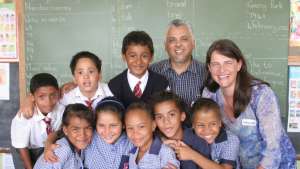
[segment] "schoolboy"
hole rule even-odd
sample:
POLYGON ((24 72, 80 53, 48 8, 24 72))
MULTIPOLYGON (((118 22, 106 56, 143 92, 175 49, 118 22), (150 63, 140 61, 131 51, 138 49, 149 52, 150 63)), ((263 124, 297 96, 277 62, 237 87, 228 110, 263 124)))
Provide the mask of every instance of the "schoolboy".
MULTIPOLYGON (((48 134, 59 129, 61 122, 64 107, 58 103, 59 97, 59 89, 57 81, 53 75, 46 73, 41 73, 33 76, 30 82, 30 92, 32 95, 35 103, 34 108, 37 112, 31 118, 27 119, 22 116, 16 115, 12 121, 11 128, 11 136, 12 146, 17 149, 18 154, 13 153, 14 158, 14 162, 16 163, 16 159, 20 158, 23 162, 23 168, 32 168, 34 164, 39 156, 43 151, 44 144, 43 143, 46 139, 48 134)), ((21 167, 17 165, 15 166, 21 167)))
POLYGON ((238 157, 239 147, 239 138, 229 131, 225 130, 222 126, 220 111, 220 109, 217 103, 210 99, 204 98, 200 98, 193 104, 192 109, 193 114, 192 123, 195 134, 199 137, 205 139, 209 143, 211 150, 211 159, 209 159, 200 154, 188 146, 183 142, 179 142, 175 147, 177 156, 182 160, 191 160, 195 162, 199 167, 206 169, 214 168, 215 169, 239 169, 238 157))
POLYGON ((100 83, 101 79, 101 61, 98 56, 90 52, 86 51, 82 51, 74 55, 70 63, 70 68, 73 76, 73 80, 77 87, 73 89, 69 92, 65 94, 61 100, 62 105, 66 105, 76 103, 81 103, 85 105, 90 108, 94 109, 98 102, 107 96, 111 96, 112 94, 109 89, 107 84, 103 83, 100 83))
POLYGON ((120 99, 126 107, 131 103, 137 101, 141 100, 147 102, 150 96, 155 92, 166 90, 168 87, 168 82, 163 76, 148 69, 149 65, 152 61, 154 52, 153 43, 151 38, 146 32, 142 31, 132 31, 125 36, 123 40, 122 47, 122 58, 126 61, 128 69, 125 70, 121 73, 109 81, 108 85, 110 89, 114 96, 120 99))
POLYGON ((126 130, 128 137, 135 146, 130 152, 129 159, 129 169, 147 169, 151 168, 155 169, 168 168, 172 166, 174 168, 179 168, 179 161, 176 160, 175 154, 171 148, 162 143, 162 142, 158 136, 153 135, 154 129, 155 131, 156 126, 151 110, 149 106, 142 102, 137 102, 131 104, 127 109, 125 115, 125 120, 126 130))
MULTIPOLYGON (((187 128, 182 125, 186 117, 184 102, 175 94, 171 92, 167 91, 163 91, 153 95, 151 98, 151 104, 153 111, 156 124, 165 141, 163 141, 173 147, 175 142, 175 145, 179 139, 184 142, 188 145, 193 149, 200 153, 205 157, 209 157, 210 151, 209 147, 205 140, 201 138, 196 136, 192 129, 187 128)), ((199 168, 195 163, 190 160, 180 160, 180 167, 183 168, 195 169, 199 168)))
MULTIPOLYGON (((73 56, 70 63, 70 67, 73 77, 74 82, 77 86, 64 95, 60 100, 60 103, 65 106, 69 104, 80 103, 85 105, 91 109, 94 109, 97 103, 105 97, 112 96, 112 94, 109 89, 107 84, 103 83, 100 83, 101 79, 101 60, 94 54, 90 52, 86 51, 81 51, 73 56)), ((24 103, 26 103, 20 110, 21 114, 27 118, 33 117, 34 112, 31 107, 33 106, 33 102, 27 98, 24 103)))

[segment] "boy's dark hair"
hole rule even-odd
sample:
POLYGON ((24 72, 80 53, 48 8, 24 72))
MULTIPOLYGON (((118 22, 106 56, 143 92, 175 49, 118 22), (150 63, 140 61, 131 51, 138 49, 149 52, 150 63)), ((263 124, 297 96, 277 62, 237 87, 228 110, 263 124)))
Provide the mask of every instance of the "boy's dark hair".
POLYGON ((169 91, 160 91, 162 92, 157 92, 152 95, 150 100, 149 102, 152 108, 153 113, 154 111, 154 107, 158 104, 163 102, 170 101, 174 103, 177 108, 178 108, 180 112, 186 112, 186 106, 185 104, 180 97, 176 95, 176 94, 169 91))
POLYGON ((192 106, 191 110, 192 112, 192 121, 194 118, 194 114, 197 112, 205 113, 209 111, 211 111, 215 112, 215 113, 219 119, 221 119, 220 108, 218 104, 214 101, 212 99, 204 98, 200 98, 196 100, 192 106))
POLYGON ((122 54, 125 54, 127 50, 129 45, 139 45, 148 47, 152 56, 153 56, 154 53, 153 42, 150 36, 144 31, 131 31, 123 38, 122 49, 122 54))
POLYGON ((147 115, 153 120, 154 120, 154 117, 152 113, 151 108, 149 105, 144 102, 140 101, 136 102, 134 102, 129 105, 126 110, 125 115, 126 117, 127 112, 129 112, 135 110, 141 110, 145 112, 146 112, 147 115))
POLYGON ((101 72, 101 69, 102 63, 98 56, 90 52, 86 51, 82 51, 78 53, 73 56, 72 59, 70 63, 70 68, 73 76, 74 74, 74 72, 77 64, 79 60, 79 59, 83 58, 87 58, 91 60, 95 65, 99 73, 101 72))
POLYGON ((95 109, 95 120, 97 120, 100 113, 104 111, 110 111, 116 113, 123 124, 123 120, 125 109, 125 108, 121 101, 116 98, 117 97, 110 96, 101 100, 97 105, 95 109))
POLYGON ((50 86, 54 87, 55 89, 59 90, 59 88, 57 80, 54 76, 48 73, 40 73, 35 75, 31 78, 30 83, 30 93, 33 94, 34 94, 37 89, 41 87, 50 86))
POLYGON ((189 112, 189 108, 186 104, 179 96, 172 92, 168 91, 160 91, 162 92, 157 92, 152 95, 150 100, 149 102, 151 106, 153 114, 153 117, 155 113, 154 109, 156 105, 161 103, 169 101, 174 103, 177 108, 178 108, 180 112, 184 112, 186 116, 186 117, 182 124, 187 127, 189 127, 191 126, 190 115, 188 112, 189 112))

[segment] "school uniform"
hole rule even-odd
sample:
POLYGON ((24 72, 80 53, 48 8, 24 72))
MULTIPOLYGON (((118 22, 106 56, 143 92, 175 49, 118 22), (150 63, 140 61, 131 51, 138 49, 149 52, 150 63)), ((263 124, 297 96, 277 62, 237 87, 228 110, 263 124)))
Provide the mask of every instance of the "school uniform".
MULTIPOLYGON (((185 128, 183 132, 183 137, 182 141, 193 149, 202 155, 207 158, 210 158, 210 148, 208 143, 203 139, 199 137, 195 134, 193 129, 189 128, 185 128)), ((190 160, 180 160, 180 168, 183 169, 202 169, 197 164, 190 160)))
POLYGON ((164 144, 162 142, 158 136, 154 136, 153 141, 149 149, 140 160, 137 164, 136 160, 139 150, 139 148, 135 147, 130 151, 129 160, 129 168, 132 169, 160 169, 164 167, 169 163, 173 164, 174 165, 178 168, 179 168, 180 164, 178 160, 177 160, 174 152, 171 148, 164 144))
POLYGON ((65 137, 63 137, 56 142, 56 144, 59 144, 60 146, 54 150, 54 154, 58 157, 59 161, 54 163, 46 162, 44 159, 44 154, 40 156, 35 165, 34 164, 34 169, 84 169, 84 154, 82 151, 79 153, 76 152, 73 147, 65 137))
POLYGON ((43 152, 44 146, 44 142, 47 138, 47 125, 44 119, 47 118, 52 120, 48 125, 52 131, 57 131, 60 127, 62 117, 64 110, 64 106, 58 103, 57 103, 53 110, 46 115, 45 117, 36 106, 35 111, 36 111, 30 119, 26 119, 26 118, 22 116, 16 115, 12 121, 11 128, 11 142, 12 146, 11 149, 13 157, 14 165, 15 163, 16 168, 21 168, 24 166, 19 161, 21 160, 19 152, 15 149, 27 148, 33 164, 35 163, 37 159, 43 152))
POLYGON ((114 144, 109 144, 104 141, 95 130, 93 137, 92 142, 85 150, 85 166, 89 169, 128 169, 129 153, 129 151, 133 148, 133 144, 129 141, 125 133, 122 134, 114 144))
POLYGON ((91 106, 94 110, 97 105, 97 103, 107 96, 112 96, 112 94, 109 89, 107 84, 103 83, 99 83, 98 85, 98 89, 96 91, 94 96, 90 99, 89 99, 81 93, 81 92, 78 86, 70 91, 71 92, 66 93, 60 101, 61 103, 62 104, 66 106, 69 104, 80 103, 85 105, 88 106, 87 101, 89 100, 93 101, 92 102, 91 106))
POLYGON ((37 148, 44 147, 43 141, 44 142, 47 138, 47 124, 42 120, 46 117, 51 119, 51 127, 53 131, 57 131, 59 128, 61 124, 62 117, 64 110, 64 106, 58 103, 51 112, 49 112, 46 116, 42 114, 38 108, 35 108, 36 111, 30 119, 26 119, 26 118, 22 116, 16 115, 12 121, 11 128, 11 136, 12 146, 16 148, 37 148))
POLYGON ((228 164, 232 165, 234 169, 239 169, 240 167, 238 159, 239 147, 239 141, 238 137, 231 132, 222 128, 221 129, 219 134, 216 138, 214 142, 210 145, 211 151, 211 159, 216 162, 220 164, 228 164))
POLYGON ((146 102, 150 99, 149 98, 153 93, 163 91, 167 89, 168 87, 168 81, 162 76, 150 70, 149 70, 144 74, 142 78, 139 79, 130 73, 128 69, 127 69, 109 81, 108 85, 110 89, 114 96, 118 98, 124 105, 126 107, 133 102, 139 101, 141 100, 145 102, 146 102), (142 91, 142 93, 141 97, 139 97, 135 96, 134 92, 134 88, 138 81, 142 81, 140 87, 142 91))

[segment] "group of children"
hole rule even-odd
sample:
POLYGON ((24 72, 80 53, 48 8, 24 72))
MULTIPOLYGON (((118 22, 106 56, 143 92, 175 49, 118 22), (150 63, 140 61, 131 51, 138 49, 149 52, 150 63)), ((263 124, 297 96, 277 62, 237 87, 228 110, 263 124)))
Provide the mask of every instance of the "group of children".
POLYGON ((199 98, 192 106, 191 113, 192 128, 187 125, 189 112, 181 99, 176 95, 168 90, 168 81, 162 76, 148 69, 154 55, 153 42, 149 35, 143 31, 132 31, 123 38, 122 57, 126 61, 128 69, 115 77, 107 84, 101 82, 101 60, 91 52, 79 52, 72 58, 70 66, 74 81, 78 85, 60 99, 57 81, 52 75, 45 73, 35 75, 30 81, 30 90, 35 111, 29 119, 25 118, 24 114, 18 115, 13 119, 11 130, 12 146, 16 148, 25 168, 86 168, 90 169, 103 168, 127 168, 164 169, 187 168, 219 169, 239 168, 238 157, 239 142, 237 137, 223 128, 221 120, 220 110, 217 104, 209 99, 199 98), (56 142, 59 146, 54 149, 47 147, 43 153, 44 141, 55 133, 55 138, 59 138, 56 142), (34 159, 32 153, 36 154, 34 159))

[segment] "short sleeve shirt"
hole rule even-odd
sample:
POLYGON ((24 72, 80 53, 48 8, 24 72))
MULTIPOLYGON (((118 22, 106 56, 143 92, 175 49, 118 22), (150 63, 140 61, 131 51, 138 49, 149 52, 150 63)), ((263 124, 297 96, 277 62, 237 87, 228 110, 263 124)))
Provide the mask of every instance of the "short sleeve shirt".
MULTIPOLYGON (((80 103, 86 105, 87 105, 85 101, 89 100, 88 98, 81 93, 79 87, 77 87, 65 94, 64 95, 62 99, 60 100, 61 104, 65 105, 65 106, 69 104, 80 103)), ((113 95, 110 90, 107 84, 103 83, 99 83, 97 91, 96 91, 94 96, 90 99, 93 100, 92 106, 94 110, 96 106, 99 101, 108 96, 112 96, 113 95)))
POLYGON ((64 106, 58 103, 51 112, 50 112, 45 116, 40 112, 38 108, 34 108, 37 112, 29 119, 26 119, 26 118, 22 116, 16 115, 12 121, 11 128, 11 134, 12 146, 16 148, 37 148, 44 147, 44 146, 43 142, 47 139, 46 124, 43 120, 45 117, 51 118, 51 126, 54 131, 57 131, 60 127, 64 110, 64 106))
POLYGON ((160 169, 164 167, 169 163, 175 165, 178 169, 180 165, 179 162, 176 158, 174 151, 169 147, 161 142, 160 138, 157 136, 155 136, 149 150, 143 156, 137 164, 136 160, 139 150, 136 146, 130 151, 129 162, 129 168, 132 169, 160 169))

